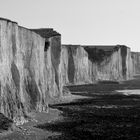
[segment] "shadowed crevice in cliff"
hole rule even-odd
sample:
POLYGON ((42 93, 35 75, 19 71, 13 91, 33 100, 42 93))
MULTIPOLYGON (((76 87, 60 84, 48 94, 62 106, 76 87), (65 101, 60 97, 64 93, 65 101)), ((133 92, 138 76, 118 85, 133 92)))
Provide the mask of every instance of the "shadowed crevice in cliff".
POLYGON ((50 42, 49 41, 45 41, 44 51, 45 53, 48 49, 50 45, 50 42))
POLYGON ((3 109, 7 111, 6 113, 9 118, 13 119, 13 118, 17 116, 15 115, 20 115, 19 114, 17 114, 17 110, 19 110, 23 113, 20 114, 21 115, 25 116, 26 118, 26 115, 23 104, 22 105, 20 94, 19 96, 19 92, 20 91, 16 90, 13 91, 12 87, 10 87, 7 83, 5 89, 5 94, 9 96, 6 96, 6 98, 3 102, 3 106, 1 107, 5 108, 3 109))
POLYGON ((89 59, 90 60, 95 63, 100 63, 106 59, 106 58, 111 56, 113 52, 118 50, 119 47, 116 45, 117 46, 113 46, 107 45, 109 46, 104 46, 100 45, 102 46, 83 46, 86 51, 87 51, 89 59))
POLYGON ((74 83, 75 70, 75 66, 73 57, 72 48, 70 47, 68 47, 68 78, 70 83, 74 83))
POLYGON ((105 55, 106 55, 104 50, 96 48, 87 48, 89 47, 85 48, 85 49, 88 53, 88 57, 90 61, 91 60, 93 62, 97 63, 101 63, 104 59, 105 55))
POLYGON ((16 39, 15 34, 12 34, 12 46, 13 56, 15 56, 17 50, 16 49, 16 39))
POLYGON ((61 47, 60 37, 56 37, 52 38, 51 42, 50 46, 51 44, 50 48, 51 46, 51 59, 52 63, 55 73, 55 81, 57 85, 57 86, 59 90, 59 67, 60 61, 61 47))
MULTIPOLYGON (((15 102, 18 102, 20 100, 16 98, 17 100, 18 101, 13 101, 16 99, 14 97, 16 93, 12 93, 12 89, 10 88, 8 84, 6 84, 6 89, 5 94, 8 94, 7 98, 5 98, 7 99, 3 101, 3 108, 6 110, 7 107, 7 115, 8 117, 13 119, 14 115, 15 115, 14 110, 15 109, 16 111, 16 107, 15 102)), ((18 107, 18 104, 17 105, 18 107)))
POLYGON ((127 70, 126 63, 127 51, 127 47, 125 46, 121 46, 121 50, 122 62, 122 73, 125 79, 126 79, 126 74, 127 70))
POLYGON ((36 82, 33 77, 29 78, 29 76, 25 82, 25 87, 26 91, 28 94, 30 98, 29 101, 30 99, 30 103, 31 109, 36 109, 37 100, 38 102, 40 99, 40 97, 39 94, 40 96, 39 92, 36 82))
POLYGON ((0 133, 1 133, 5 130, 7 130, 11 128, 12 128, 13 121, 5 116, 1 113, 0 114, 0 133))
POLYGON ((19 92, 20 90, 20 75, 17 67, 14 62, 13 62, 11 66, 12 78, 15 84, 15 85, 19 92))

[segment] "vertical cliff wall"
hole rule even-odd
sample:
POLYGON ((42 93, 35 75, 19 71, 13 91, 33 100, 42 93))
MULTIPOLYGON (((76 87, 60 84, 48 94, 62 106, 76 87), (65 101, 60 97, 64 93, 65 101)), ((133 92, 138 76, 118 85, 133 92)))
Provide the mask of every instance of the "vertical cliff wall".
POLYGON ((129 79, 133 78, 134 74, 134 72, 133 68, 134 70, 133 66, 133 62, 131 54, 131 50, 128 46, 127 48, 127 52, 126 59, 126 76, 125 80, 129 80, 129 79))
POLYGON ((40 28, 42 29, 30 29, 40 35, 41 37, 45 38, 45 50, 44 48, 45 56, 45 62, 46 70, 50 72, 48 72, 47 80, 46 78, 47 82, 48 89, 54 90, 53 92, 49 92, 50 97, 58 97, 62 96, 63 83, 61 81, 61 68, 60 64, 61 50, 61 35, 59 33, 52 29, 44 28, 40 28))
POLYGON ((61 40, 60 35, 56 37, 57 36, 48 37, 49 44, 46 40, 46 38, 44 38, 32 31, 28 29, 21 27, 16 23, 5 19, 0 19, 0 67, 1 65, 0 74, 0 112, 9 117, 15 120, 21 118, 21 116, 25 116, 32 110, 36 110, 41 111, 47 108, 48 101, 49 97, 54 96, 59 96, 61 91, 60 89, 59 76, 58 69, 59 71, 61 40))
POLYGON ((91 46, 69 45, 61 45, 61 35, 52 29, 27 29, 20 26, 16 23, 9 20, 4 19, 0 19, 0 84, 0 112, 4 114, 4 115, 17 121, 19 119, 23 116, 25 117, 29 112, 33 110, 42 111, 46 109, 48 105, 50 98, 56 98, 57 99, 63 95, 65 89, 63 86, 71 84, 77 84, 94 83, 100 80, 126 80, 132 77, 133 73, 139 73, 140 69, 138 65, 140 64, 140 55, 135 53, 131 53, 128 47, 119 45, 115 46, 91 46))
POLYGON ((61 79, 63 84, 65 85, 72 84, 78 84, 91 83, 90 78, 88 72, 88 55, 86 51, 85 51, 83 47, 76 45, 64 45, 62 46, 61 57, 61 69, 62 79, 61 79))
POLYGON ((118 48, 113 47, 108 50, 106 50, 103 48, 95 47, 95 48, 92 46, 86 46, 85 49, 88 52, 89 56, 89 68, 90 74, 92 78, 92 81, 105 80, 121 80, 123 79, 122 68, 121 54, 121 50, 118 48))
POLYGON ((133 70, 134 74, 140 74, 140 52, 131 52, 132 59, 133 63, 133 70))
POLYGON ((105 80, 118 80, 116 81, 122 80, 126 80, 133 76, 132 64, 131 53, 129 48, 125 46, 121 46, 117 45, 118 46, 84 46, 85 50, 88 52, 89 62, 89 73, 91 78, 92 76, 92 81, 105 80))
POLYGON ((64 45, 62 46, 61 57, 62 80, 63 82, 61 83, 70 84, 75 84, 90 83, 94 83, 100 80, 113 80, 117 81, 130 79, 133 75, 133 69, 131 55, 130 48, 123 46, 119 45, 115 46, 88 46, 64 45))

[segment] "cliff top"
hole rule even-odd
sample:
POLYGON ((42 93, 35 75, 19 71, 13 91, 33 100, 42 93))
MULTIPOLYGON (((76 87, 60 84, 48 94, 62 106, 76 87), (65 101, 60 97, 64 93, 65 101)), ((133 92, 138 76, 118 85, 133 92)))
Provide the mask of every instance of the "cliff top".
POLYGON ((62 44, 62 46, 67 47, 81 47, 81 45, 77 45, 67 44, 62 44))
POLYGON ((138 52, 132 51, 131 54, 136 54, 140 55, 140 52, 138 52))
MULTIPOLYGON (((61 34, 54 30, 52 29, 54 28, 43 28, 35 29, 31 29, 24 27, 18 25, 18 27, 21 27, 34 32, 38 34, 42 37, 45 38, 49 38, 55 36, 60 36, 61 34)), ((13 23, 18 24, 17 22, 10 20, 6 18, 0 17, 0 20, 13 23)))
POLYGON ((17 22, 9 20, 9 19, 4 18, 0 17, 0 20, 3 20, 9 22, 16 23, 17 25, 17 22))
POLYGON ((60 36, 61 34, 54 30, 52 29, 54 28, 41 28, 39 29, 31 29, 29 30, 33 31, 38 34, 44 38, 49 38, 55 36, 60 36))
POLYGON ((111 51, 115 49, 116 48, 118 48, 123 46, 127 47, 124 45, 85 45, 82 47, 89 49, 95 48, 94 49, 96 48, 99 49, 106 51, 111 51))
POLYGON ((124 45, 76 45, 68 44, 64 44, 61 46, 72 47, 80 47, 78 46, 85 48, 87 50, 96 49, 103 50, 108 52, 109 50, 109 52, 114 50, 114 49, 122 47, 125 47, 130 48, 124 45))

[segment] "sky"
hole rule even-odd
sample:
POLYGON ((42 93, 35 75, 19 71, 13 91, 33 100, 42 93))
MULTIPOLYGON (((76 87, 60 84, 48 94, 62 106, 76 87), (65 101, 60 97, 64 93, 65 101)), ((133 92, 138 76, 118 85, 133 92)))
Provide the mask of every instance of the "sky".
POLYGON ((7 18, 14 21, 18 22, 19 25, 29 28, 53 28, 59 32, 62 36, 62 44, 70 44, 93 45, 115 45, 119 44, 122 45, 126 45, 131 48, 132 51, 140 51, 140 0, 0 0, 0 17, 7 18))

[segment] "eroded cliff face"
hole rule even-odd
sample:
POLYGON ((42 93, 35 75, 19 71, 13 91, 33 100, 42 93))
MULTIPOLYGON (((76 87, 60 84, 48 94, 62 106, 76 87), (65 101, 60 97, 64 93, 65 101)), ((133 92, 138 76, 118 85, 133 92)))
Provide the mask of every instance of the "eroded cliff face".
POLYGON ((67 89, 62 87, 66 85, 75 84, 81 84, 94 83, 100 80, 126 80, 132 77, 134 72, 139 72, 139 67, 137 66, 140 62, 139 55, 131 54, 130 49, 125 46, 119 46, 121 45, 107 47, 109 46, 102 47, 73 45, 61 45, 61 35, 52 29, 28 29, 21 27, 16 23, 5 19, 0 19, 0 67, 1 65, 0 74, 0 112, 6 116, 17 121, 23 117, 27 116, 29 112, 33 110, 40 111, 46 110, 49 102, 49 98, 55 98, 57 99, 64 95, 65 92, 68 93, 67 89), (135 70, 132 68, 135 64, 135 70))
MULTIPOLYGON (((54 37, 49 38, 50 42, 49 46, 45 51, 46 39, 42 37, 34 32, 22 27, 18 26, 17 23, 6 20, 1 19, 0 22, 0 67, 1 65, 0 74, 0 91, 1 89, 0 98, 0 112, 1 112, 8 117, 14 119, 15 121, 21 118, 21 116, 25 116, 32 110, 36 110, 40 111, 45 110, 48 104, 49 97, 54 96, 59 96, 60 92, 59 83, 59 78, 58 74, 60 57, 58 52, 61 50, 55 48, 56 43, 55 40, 60 40, 60 36, 54 37), (57 61, 55 61, 56 59, 57 57, 57 61)), ((61 47, 61 43, 59 46, 61 47)))
POLYGON ((117 81, 130 79, 133 75, 133 71, 131 55, 130 48, 129 48, 125 46, 103 46, 99 47, 89 46, 63 45, 62 48, 61 57, 62 79, 63 83, 67 84, 77 84, 94 83, 101 80, 113 80, 117 81))
POLYGON ((89 73, 91 78, 92 76, 92 81, 105 80, 113 80, 117 81, 130 79, 132 76, 133 75, 132 62, 130 49, 125 46, 115 46, 108 50, 106 50, 103 48, 97 49, 99 48, 90 47, 86 46, 85 49, 88 53, 89 57, 89 73))
POLYGON ((85 51, 83 47, 76 45, 64 45, 62 46, 61 57, 61 71, 62 81, 63 85, 76 84, 83 84, 92 82, 90 80, 88 69, 88 55, 86 51, 85 51))
POLYGON ((131 52, 132 59, 133 65, 133 70, 134 74, 140 74, 140 52, 131 52))
MULTIPOLYGON (((89 54, 89 66, 90 76, 92 77, 92 81, 107 80, 121 80, 123 78, 122 73, 122 63, 121 59, 120 50, 115 48, 116 49, 111 50, 111 52, 107 53, 103 50, 97 50, 99 49, 94 50, 93 48, 93 51, 97 51, 95 53, 97 57, 91 56, 90 55, 92 54, 89 54)), ((92 50, 92 49, 91 47, 89 51, 88 49, 90 48, 86 47, 86 49, 88 52, 92 50)))
POLYGON ((63 87, 63 83, 61 81, 61 68, 60 64, 61 58, 61 35, 52 29, 40 28, 42 29, 30 29, 40 35, 41 37, 45 38, 45 46, 44 50, 45 54, 45 63, 46 71, 48 71, 48 73, 43 76, 46 76, 47 74, 47 78, 46 80, 48 89, 52 89, 50 90, 54 92, 48 92, 50 93, 49 96, 53 98, 55 97, 58 98, 62 96, 63 87))

